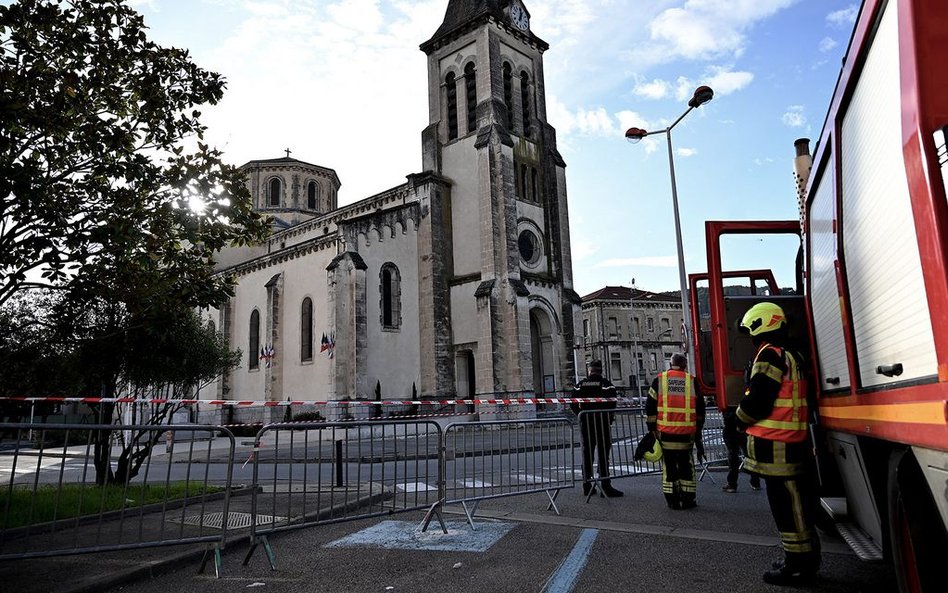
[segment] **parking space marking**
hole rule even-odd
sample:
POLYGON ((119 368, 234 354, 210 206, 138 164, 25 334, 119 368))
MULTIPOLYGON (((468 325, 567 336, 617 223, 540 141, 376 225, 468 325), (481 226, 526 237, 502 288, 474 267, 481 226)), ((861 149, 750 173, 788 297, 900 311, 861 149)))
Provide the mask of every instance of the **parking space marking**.
POLYGON ((593 545, 598 535, 598 529, 585 529, 581 532, 576 544, 543 589, 543 593, 570 593, 586 564, 593 545))

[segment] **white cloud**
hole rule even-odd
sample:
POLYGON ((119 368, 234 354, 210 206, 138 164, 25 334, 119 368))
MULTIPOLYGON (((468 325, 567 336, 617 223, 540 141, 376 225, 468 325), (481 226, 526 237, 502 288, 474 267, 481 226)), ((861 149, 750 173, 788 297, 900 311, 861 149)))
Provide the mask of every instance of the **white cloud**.
POLYGON ((571 242, 571 253, 573 261, 578 261, 586 259, 590 257, 599 251, 599 246, 596 244, 587 240, 575 239, 571 242))
POLYGON ((636 266, 657 267, 664 267, 677 268, 678 264, 677 256, 672 255, 668 256, 647 256, 627 258, 614 258, 601 261, 595 264, 593 268, 622 267, 636 266))
POLYGON ((638 82, 633 90, 635 95, 649 99, 661 99, 667 96, 669 92, 670 85, 667 81, 659 79, 655 79, 649 82, 638 82))
POLYGON ((789 127, 803 127, 808 123, 804 111, 804 106, 800 105, 793 105, 788 107, 786 112, 782 115, 782 122, 789 127))
POLYGON ((753 81, 754 77, 752 73, 744 71, 735 71, 723 66, 712 66, 699 81, 693 81, 685 77, 679 77, 676 83, 676 96, 679 101, 686 101, 691 98, 696 88, 701 85, 706 85, 712 88, 716 97, 729 95, 746 87, 753 81))
POLYGON ((724 57, 739 57, 744 52, 747 43, 746 34, 757 23, 772 16, 781 10, 793 4, 799 0, 688 0, 683 6, 666 9, 655 17, 648 26, 651 43, 637 48, 630 53, 630 57, 650 63, 663 63, 679 58, 708 60, 724 57))
POLYGON ((697 154, 697 149, 691 148, 686 148, 682 147, 675 150, 676 154, 682 157, 689 157, 693 156, 697 154))
POLYGON ((820 42, 818 47, 820 52, 825 53, 830 51, 835 48, 838 44, 835 40, 829 37, 824 37, 820 42))
POLYGON ((844 9, 837 10, 827 14, 826 19, 830 24, 842 28, 849 28, 854 24, 859 11, 859 7, 858 4, 853 4, 844 9))
POLYGON ((222 73, 229 85, 220 105, 205 110, 209 141, 224 150, 226 158, 240 165, 247 160, 283 156, 282 149, 292 148, 294 158, 334 168, 343 182, 339 197, 341 206, 403 183, 405 174, 420 170, 420 154, 417 149, 417 137, 427 122, 427 80, 426 59, 416 43, 405 43, 404 39, 425 40, 436 30, 444 14, 443 0, 426 0, 414 3, 376 0, 338 0, 331 3, 297 0, 290 4, 282 0, 255 0, 243 3, 244 19, 225 39, 196 59, 201 66, 222 73), (364 175, 365 162, 372 162, 373 175, 364 175), (385 142, 380 142, 379 129, 384 129, 385 142))

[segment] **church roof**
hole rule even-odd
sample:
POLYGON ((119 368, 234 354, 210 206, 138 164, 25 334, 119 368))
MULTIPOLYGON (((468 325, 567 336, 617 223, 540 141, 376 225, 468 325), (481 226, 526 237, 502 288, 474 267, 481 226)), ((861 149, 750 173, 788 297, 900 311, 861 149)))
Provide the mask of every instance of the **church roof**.
MULTIPOLYGON (((441 25, 430 39, 419 46, 425 53, 438 40, 473 23, 478 22, 488 17, 492 17, 498 20, 506 20, 504 9, 510 4, 511 0, 449 0, 444 19, 441 25)), ((530 31, 529 37, 545 49, 549 46, 530 31)))
POLYGON ((303 161, 289 157, 279 157, 281 158, 265 159, 256 159, 249 161, 239 168, 242 169, 252 165, 303 165, 309 167, 316 168, 331 173, 338 181, 338 176, 334 169, 327 167, 303 161))

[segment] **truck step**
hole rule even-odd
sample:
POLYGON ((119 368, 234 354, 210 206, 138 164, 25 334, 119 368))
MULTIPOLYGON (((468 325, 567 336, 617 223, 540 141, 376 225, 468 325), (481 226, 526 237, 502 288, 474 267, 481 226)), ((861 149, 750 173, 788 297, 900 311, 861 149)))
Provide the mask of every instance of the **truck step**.
POLYGON ((854 552, 862 561, 873 562, 881 562, 883 559, 883 552, 874 539, 863 531, 856 523, 845 522, 837 522, 835 526, 839 534, 854 552))

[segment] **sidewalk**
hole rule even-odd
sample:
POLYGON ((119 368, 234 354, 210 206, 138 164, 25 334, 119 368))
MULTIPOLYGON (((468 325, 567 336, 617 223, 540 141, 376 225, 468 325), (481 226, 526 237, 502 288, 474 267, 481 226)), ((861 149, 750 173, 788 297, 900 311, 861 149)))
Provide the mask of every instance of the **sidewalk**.
MULTIPOLYGON (((269 536, 278 568, 271 572, 262 546, 257 549, 248 566, 242 566, 249 545, 248 529, 233 530, 228 536, 220 581, 214 581, 213 559, 208 562, 203 577, 196 577, 205 545, 190 545, 17 561, 0 563, 0 583, 16 593, 101 593, 124 583, 135 583, 134 589, 140 592, 206 590, 212 580, 228 590, 243 589, 253 583, 269 583, 268 591, 333 591, 339 593, 384 590, 385 578, 420 579, 427 585, 400 590, 510 591, 509 571, 537 572, 537 588, 542 584, 549 560, 561 552, 554 544, 566 540, 581 530, 594 529, 609 536, 607 541, 626 549, 607 562, 617 561, 615 578, 623 578, 622 566, 642 561, 642 555, 655 555, 655 562, 666 562, 679 546, 697 549, 699 566, 727 565, 749 574, 753 588, 731 587, 731 591, 760 591, 758 569, 780 554, 764 491, 753 492, 743 480, 736 495, 721 492, 723 472, 714 472, 699 484, 698 509, 678 512, 665 510, 656 475, 614 481, 627 495, 616 499, 594 498, 586 503, 579 488, 563 490, 557 500, 561 515, 545 511, 545 496, 537 494, 483 501, 475 517, 475 523, 496 520, 525 526, 504 536, 503 559, 488 551, 483 561, 469 554, 458 558, 471 570, 479 569, 470 582, 451 583, 454 571, 423 577, 430 561, 446 562, 458 555, 399 550, 328 551, 325 543, 385 521, 387 517, 318 525, 269 536), (734 555, 734 559, 706 556, 712 554, 734 555)), ((819 587, 813 590, 846 592, 887 591, 866 586, 889 578, 886 566, 862 564, 834 534, 823 535, 824 564, 831 587, 819 587), (833 576, 844 571, 845 578, 833 576)), ((446 507, 444 519, 460 531, 468 531, 460 505, 446 507)), ((411 512, 390 518, 416 526, 421 513, 411 512)), ((720 591, 698 577, 690 577, 701 591, 720 591)), ((435 520, 424 539, 435 540, 441 536, 435 520)), ((235 497, 235 509, 249 502, 249 497, 235 497)), ((651 568, 635 579, 655 578, 651 568)), ((629 591, 646 590, 633 585, 629 591)))

